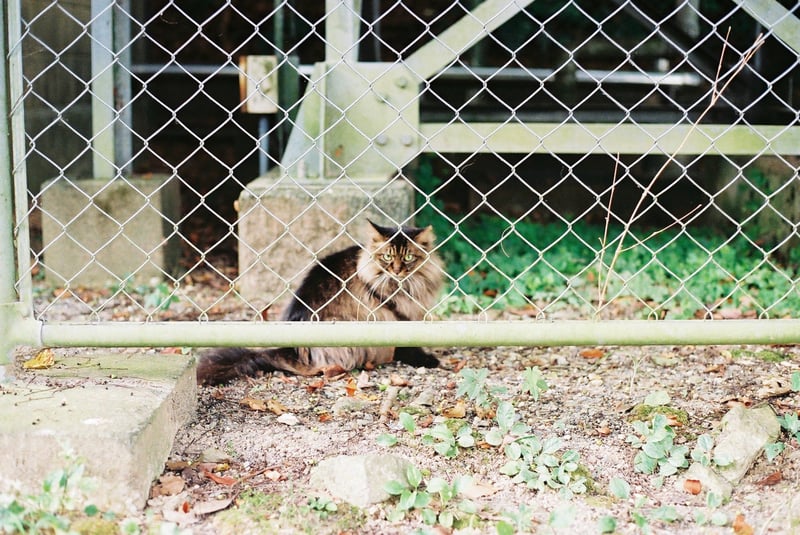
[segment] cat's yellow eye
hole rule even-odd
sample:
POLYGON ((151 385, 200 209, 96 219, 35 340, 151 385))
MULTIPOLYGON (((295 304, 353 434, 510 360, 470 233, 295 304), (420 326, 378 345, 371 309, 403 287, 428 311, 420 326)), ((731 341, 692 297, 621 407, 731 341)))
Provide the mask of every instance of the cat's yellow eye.
POLYGON ((404 262, 409 263, 413 262, 416 258, 417 257, 413 254, 409 253, 404 256, 404 262))
POLYGON ((382 255, 382 260, 386 262, 390 262, 393 260, 394 256, 392 253, 387 252, 382 255))

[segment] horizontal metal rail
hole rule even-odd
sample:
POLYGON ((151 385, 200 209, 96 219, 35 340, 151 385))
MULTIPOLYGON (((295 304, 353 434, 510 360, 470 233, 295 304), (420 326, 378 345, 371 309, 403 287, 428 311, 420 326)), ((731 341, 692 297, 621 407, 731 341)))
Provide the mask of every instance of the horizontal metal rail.
POLYGON ((427 142, 424 150, 442 153, 475 153, 480 152, 589 154, 697 154, 752 155, 771 151, 775 154, 794 155, 800 154, 800 130, 796 127, 768 125, 699 125, 680 124, 558 123, 421 123, 420 134, 427 142))
POLYGON ((671 320, 653 321, 641 320, 607 321, 578 320, 570 321, 459 321, 425 322, 274 322, 256 323, 223 321, 219 322, 80 323, 41 323, 40 344, 51 347, 71 347, 94 346, 100 347, 233 346, 430 346, 528 346, 685 345, 736 344, 787 344, 800 343, 800 319, 774 320, 671 320))
MULTIPOLYGON (((625 85, 697 86, 704 81, 699 74, 688 72, 632 71, 617 71, 588 69, 575 72, 575 80, 580 83, 597 83, 599 79, 604 83, 611 83, 625 85)), ((536 81, 551 82, 555 80, 556 70, 540 68, 496 67, 484 67, 476 66, 468 68, 459 66, 452 66, 436 75, 436 79, 486 81, 536 81)), ((131 73, 138 75, 163 75, 226 76, 240 76, 242 72, 240 67, 233 65, 191 64, 173 65, 140 63, 131 65, 131 73)), ((310 64, 301 64, 296 67, 298 74, 309 78, 313 72, 314 66, 310 64)))

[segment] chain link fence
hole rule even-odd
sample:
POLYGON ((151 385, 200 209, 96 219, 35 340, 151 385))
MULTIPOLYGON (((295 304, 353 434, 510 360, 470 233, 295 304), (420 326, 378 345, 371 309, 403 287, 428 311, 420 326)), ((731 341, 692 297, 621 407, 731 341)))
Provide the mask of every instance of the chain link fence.
POLYGON ((43 343, 116 345, 174 343, 192 344, 373 343, 642 343, 719 340, 796 341, 795 322, 669 322, 692 319, 756 320, 796 318, 798 308, 798 115, 795 102, 800 44, 796 5, 775 0, 579 1, 388 2, 379 0, 227 2, 33 0, 6 5, 6 65, 12 150, 9 176, 14 179, 16 272, 12 286, 43 343), (422 324, 344 327, 271 325, 310 267, 330 251, 363 242, 367 218, 390 225, 432 225, 446 285, 422 324), (571 320, 655 320, 648 323, 620 322, 610 333, 608 323, 571 320))

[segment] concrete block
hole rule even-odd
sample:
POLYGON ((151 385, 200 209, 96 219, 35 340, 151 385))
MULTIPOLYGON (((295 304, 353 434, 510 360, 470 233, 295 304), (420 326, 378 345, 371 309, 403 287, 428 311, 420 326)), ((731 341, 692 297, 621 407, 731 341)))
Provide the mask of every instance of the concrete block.
POLYGON ((379 224, 394 225, 398 223, 408 224, 413 208, 413 187, 403 179, 343 180, 334 182, 322 180, 300 180, 284 177, 261 177, 250 183, 239 197, 239 271, 238 288, 244 298, 258 311, 270 306, 284 304, 291 296, 291 290, 298 286, 304 274, 319 257, 362 242, 368 218, 379 224))
POLYGON ((154 176, 149 178, 102 180, 98 179, 76 180, 55 179, 45 184, 42 189, 42 227, 45 276, 50 283, 62 286, 66 285, 96 287, 119 283, 129 277, 133 283, 141 284, 174 272, 179 258, 177 223, 180 217, 179 181, 167 176, 154 176))
POLYGON ((87 495, 87 502, 97 505, 102 511, 133 512, 145 506, 151 482, 162 472, 177 430, 194 414, 197 395, 194 358, 181 355, 158 355, 137 353, 105 354, 89 357, 81 355, 57 359, 56 368, 35 373, 35 377, 20 377, 17 382, 3 384, 0 388, 0 483, 0 492, 39 493, 45 476, 67 465, 61 454, 70 449, 86 461, 86 477, 92 478, 94 485, 87 495))

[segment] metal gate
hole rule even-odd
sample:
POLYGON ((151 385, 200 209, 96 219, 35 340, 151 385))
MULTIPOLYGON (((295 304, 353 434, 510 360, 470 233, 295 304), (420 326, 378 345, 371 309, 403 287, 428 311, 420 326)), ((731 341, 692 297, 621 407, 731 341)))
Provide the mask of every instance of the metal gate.
POLYGON ((796 6, 774 0, 681 0, 657 6, 634 0, 589 1, 471 0, 426 3, 343 0, 312 6, 290 0, 271 3, 226 2, 12 1, 3 4, 2 151, 0 305, 4 355, 14 346, 403 345, 480 345, 786 343, 800 340, 797 242, 799 217, 797 78, 800 27, 796 6), (361 242, 357 228, 369 215, 397 225, 415 220, 435 227, 446 273, 446 290, 424 321, 290 324, 266 319, 295 289, 303 272, 332 247, 361 242), (324 223, 311 236, 301 233, 311 215, 324 223), (217 253, 237 248, 236 262, 217 253))

